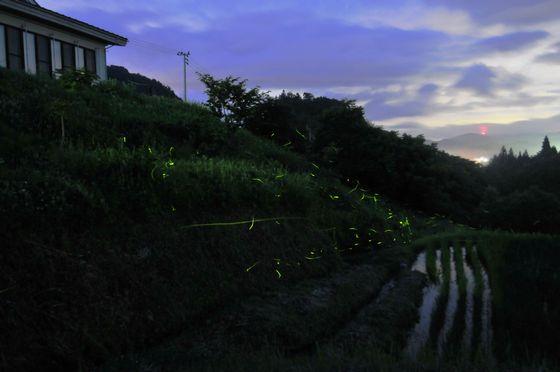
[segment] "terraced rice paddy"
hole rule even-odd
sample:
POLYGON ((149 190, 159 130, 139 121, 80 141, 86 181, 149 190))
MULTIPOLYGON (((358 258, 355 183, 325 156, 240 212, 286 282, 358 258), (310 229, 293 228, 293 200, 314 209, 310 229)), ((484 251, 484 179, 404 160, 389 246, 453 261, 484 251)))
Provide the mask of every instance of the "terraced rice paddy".
POLYGON ((487 270, 479 260, 476 246, 462 244, 457 246, 432 247, 420 253, 411 270, 426 274, 431 279, 423 291, 423 299, 419 309, 418 321, 410 333, 405 350, 406 354, 415 361, 425 355, 434 355, 440 360, 448 354, 462 354, 468 357, 477 351, 482 351, 488 356, 491 352, 492 331, 491 327, 492 309, 492 297, 487 270))

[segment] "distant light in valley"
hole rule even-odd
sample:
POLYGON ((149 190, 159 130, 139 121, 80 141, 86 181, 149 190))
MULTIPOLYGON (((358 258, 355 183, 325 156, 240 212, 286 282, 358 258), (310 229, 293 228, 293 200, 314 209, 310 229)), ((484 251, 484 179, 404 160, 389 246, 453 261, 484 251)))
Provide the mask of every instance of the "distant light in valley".
POLYGON ((489 130, 488 126, 481 126, 480 125, 479 130, 480 135, 485 136, 489 135, 488 134, 488 130, 489 130))
POLYGON ((473 160, 478 164, 484 165, 488 165, 490 160, 486 157, 480 157, 473 160))

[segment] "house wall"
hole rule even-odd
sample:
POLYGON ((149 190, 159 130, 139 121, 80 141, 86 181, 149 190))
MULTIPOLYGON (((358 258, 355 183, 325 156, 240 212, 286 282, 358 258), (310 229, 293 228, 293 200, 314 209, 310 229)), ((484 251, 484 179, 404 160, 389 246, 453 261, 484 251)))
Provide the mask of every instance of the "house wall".
POLYGON ((96 53, 96 59, 97 75, 103 80, 107 80, 106 57, 105 43, 91 39, 53 26, 47 25, 19 16, 0 10, 0 67, 6 67, 5 46, 4 28, 1 24, 12 26, 24 30, 24 50, 26 71, 30 73, 36 73, 35 50, 34 33, 46 36, 51 39, 51 51, 52 57, 53 73, 62 68, 60 48, 60 41, 75 45, 76 60, 77 68, 83 68, 84 64, 84 59, 83 48, 93 49, 96 53))
POLYGON ((6 53, 5 42, 5 33, 4 26, 0 24, 0 67, 7 67, 6 53))

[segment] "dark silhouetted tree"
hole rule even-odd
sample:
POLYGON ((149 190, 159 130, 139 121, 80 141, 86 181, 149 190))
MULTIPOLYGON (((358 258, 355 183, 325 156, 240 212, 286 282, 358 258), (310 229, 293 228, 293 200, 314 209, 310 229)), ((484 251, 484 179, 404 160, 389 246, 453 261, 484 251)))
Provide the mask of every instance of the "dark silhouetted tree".
POLYGON ((244 126, 248 118, 252 116, 257 106, 261 104, 268 99, 268 94, 261 91, 259 87, 248 89, 246 80, 230 76, 223 79, 216 79, 208 74, 199 74, 199 78, 206 86, 205 92, 208 97, 207 105, 211 111, 227 124, 233 127, 237 127, 244 126))

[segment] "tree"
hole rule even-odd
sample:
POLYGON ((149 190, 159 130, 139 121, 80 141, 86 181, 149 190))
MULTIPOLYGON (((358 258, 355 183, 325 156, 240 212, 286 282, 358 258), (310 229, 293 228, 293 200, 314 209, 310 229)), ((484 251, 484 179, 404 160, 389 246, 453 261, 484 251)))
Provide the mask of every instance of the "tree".
POLYGON ((556 153, 556 149, 552 147, 551 146, 548 136, 545 136, 544 140, 543 141, 541 150, 539 154, 540 155, 544 157, 552 155, 556 153))
POLYGON ((205 92, 208 97, 207 105, 211 111, 227 124, 233 127, 241 127, 245 125, 248 118, 254 114, 255 109, 269 98, 267 93, 261 91, 259 87, 251 89, 247 89, 247 80, 241 80, 240 78, 229 76, 223 79, 216 79, 208 74, 202 74, 198 73, 200 80, 205 84, 206 88, 205 92))

